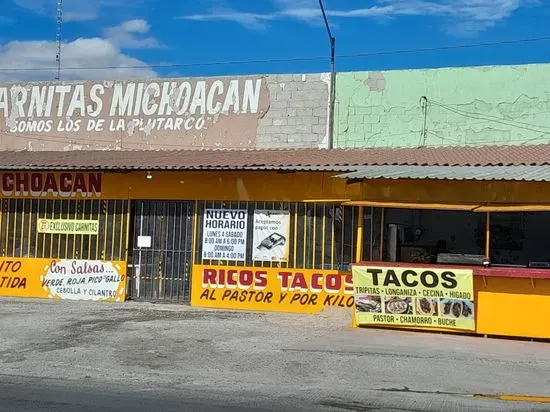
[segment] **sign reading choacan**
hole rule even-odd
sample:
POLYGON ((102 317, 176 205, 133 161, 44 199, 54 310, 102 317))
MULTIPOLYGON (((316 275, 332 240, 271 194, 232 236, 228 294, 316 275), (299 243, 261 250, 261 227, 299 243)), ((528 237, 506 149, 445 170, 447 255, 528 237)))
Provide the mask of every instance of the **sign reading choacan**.
POLYGON ((3 197, 61 198, 100 198, 102 193, 102 173, 89 173, 75 172, 77 173, 64 172, 60 173, 56 172, 15 172, 4 172, 0 173, 0 179, 1 193, 3 197))
POLYGON ((475 330, 475 314, 473 284, 473 271, 469 269, 453 269, 402 267, 379 267, 354 265, 352 269, 355 298, 355 317, 357 325, 385 325, 430 327, 452 329, 475 330))
MULTIPOLYGON (((226 77, 203 79, 169 79, 145 81, 103 81, 22 83, 0 85, 0 136, 39 137, 42 150, 50 149, 66 137, 66 145, 89 147, 108 147, 141 148, 148 143, 160 147, 168 145, 211 146, 222 143, 226 146, 238 147, 255 142, 256 130, 260 118, 264 116, 269 107, 269 98, 265 78, 256 76, 226 77), (57 139, 47 139, 53 135, 57 139)), ((14 148, 0 146, 1 150, 14 148)))

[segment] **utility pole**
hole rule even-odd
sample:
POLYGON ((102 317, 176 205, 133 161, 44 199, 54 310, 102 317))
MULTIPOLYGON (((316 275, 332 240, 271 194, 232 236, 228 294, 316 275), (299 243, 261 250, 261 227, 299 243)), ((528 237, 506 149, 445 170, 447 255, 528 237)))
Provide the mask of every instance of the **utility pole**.
POLYGON ((61 73, 61 57, 62 35, 63 11, 63 0, 57 0, 57 5, 56 28, 56 59, 57 71, 55 80, 60 80, 61 76, 60 71, 61 73))
POLYGON ((328 147, 329 149, 333 148, 334 134, 334 120, 335 102, 336 96, 335 92, 336 86, 335 55, 335 39, 332 34, 326 13, 324 7, 323 0, 319 0, 319 5, 322 13, 330 43, 330 65, 331 69, 330 80, 329 113, 328 124, 328 147))

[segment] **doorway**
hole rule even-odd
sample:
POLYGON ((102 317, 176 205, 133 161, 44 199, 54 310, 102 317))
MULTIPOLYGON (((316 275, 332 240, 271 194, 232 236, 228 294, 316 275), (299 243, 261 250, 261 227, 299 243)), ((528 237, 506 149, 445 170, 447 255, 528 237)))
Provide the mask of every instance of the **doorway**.
POLYGON ((134 201, 131 207, 132 211, 131 244, 129 250, 128 272, 130 276, 129 299, 152 301, 163 301, 189 303, 193 252, 193 238, 194 202, 186 201, 134 201))

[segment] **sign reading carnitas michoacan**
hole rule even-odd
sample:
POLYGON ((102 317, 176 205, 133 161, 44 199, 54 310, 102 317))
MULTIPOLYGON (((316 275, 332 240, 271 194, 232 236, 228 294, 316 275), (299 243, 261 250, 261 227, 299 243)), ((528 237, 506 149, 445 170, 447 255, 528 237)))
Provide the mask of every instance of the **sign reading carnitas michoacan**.
POLYGON ((473 270, 467 269, 362 266, 358 265, 352 267, 353 282, 355 298, 355 317, 357 325, 386 325, 428 327, 451 329, 475 330, 475 314, 473 284, 473 270))
POLYGON ((41 150, 55 150, 122 147, 136 149, 148 144, 154 144, 158 147, 188 145, 202 147, 217 146, 222 143, 228 147, 244 147, 254 143, 259 122, 268 111, 270 99, 267 83, 263 76, 239 76, 237 77, 152 79, 147 81, 91 81, 18 83, 0 84, 0 150, 11 150, 27 137, 40 138, 41 150))

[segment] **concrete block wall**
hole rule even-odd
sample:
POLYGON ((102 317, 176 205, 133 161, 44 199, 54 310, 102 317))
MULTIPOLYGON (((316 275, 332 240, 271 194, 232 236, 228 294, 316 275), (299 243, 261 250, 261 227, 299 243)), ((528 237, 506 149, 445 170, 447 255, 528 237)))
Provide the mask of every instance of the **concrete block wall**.
POLYGON ((266 77, 270 104, 265 116, 259 120, 256 138, 256 148, 328 148, 328 121, 330 74, 295 74, 293 75, 274 75, 266 77))
POLYGON ((550 143, 550 63, 515 66, 500 66, 370 72, 341 73, 337 75, 334 147, 408 147, 431 146, 466 146, 550 143), (425 113, 421 99, 424 95, 427 99, 427 110, 425 113))

